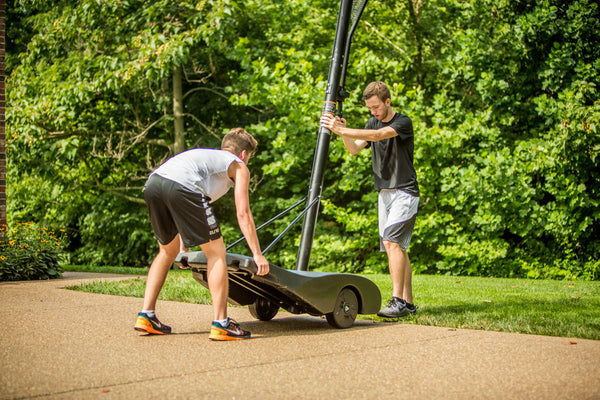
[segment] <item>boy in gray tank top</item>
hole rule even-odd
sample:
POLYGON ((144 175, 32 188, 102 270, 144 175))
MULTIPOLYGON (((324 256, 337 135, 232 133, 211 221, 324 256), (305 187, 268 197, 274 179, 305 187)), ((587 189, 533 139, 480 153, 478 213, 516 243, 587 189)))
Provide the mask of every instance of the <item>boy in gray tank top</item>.
POLYGON ((214 317, 209 338, 213 340, 237 340, 250 338, 250 332, 241 329, 238 323, 227 316, 228 280, 226 260, 226 249, 218 223, 212 211, 211 204, 234 187, 236 211, 238 223, 252 253, 258 275, 266 275, 269 271, 269 263, 262 254, 249 203, 248 189, 250 174, 246 165, 258 146, 256 140, 242 128, 234 128, 223 138, 221 150, 209 149, 192 149, 173 156, 150 174, 145 186, 144 195, 153 229, 159 244, 159 252, 153 261, 148 274, 142 311, 138 314, 135 330, 153 334, 170 334, 172 329, 158 320, 155 311, 156 302, 167 275, 180 249, 180 242, 187 248, 199 246, 207 257, 207 267, 208 283, 213 303, 214 317))

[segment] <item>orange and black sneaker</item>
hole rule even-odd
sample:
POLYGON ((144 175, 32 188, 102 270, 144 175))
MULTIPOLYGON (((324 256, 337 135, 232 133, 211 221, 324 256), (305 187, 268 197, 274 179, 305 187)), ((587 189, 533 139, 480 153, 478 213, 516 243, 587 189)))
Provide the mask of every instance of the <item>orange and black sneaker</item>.
POLYGON ((223 341, 238 340, 249 339, 252 334, 248 331, 242 330, 237 322, 232 319, 228 318, 228 322, 226 327, 222 326, 219 322, 213 321, 209 338, 215 341, 223 341))
POLYGON ((151 334, 171 334, 171 327, 163 324, 158 320, 155 316, 151 318, 145 313, 139 312, 136 323, 134 329, 140 331, 145 332, 151 334))

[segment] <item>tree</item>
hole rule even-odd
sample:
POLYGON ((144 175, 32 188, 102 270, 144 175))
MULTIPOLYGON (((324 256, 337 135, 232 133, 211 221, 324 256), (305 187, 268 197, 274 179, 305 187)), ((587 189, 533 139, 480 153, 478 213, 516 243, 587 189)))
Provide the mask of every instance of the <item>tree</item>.
MULTIPOLYGON (((218 147, 222 134, 233 126, 244 126, 258 138, 260 148, 250 165, 253 175, 252 209, 259 223, 304 198, 307 192, 339 5, 328 1, 225 1, 125 0, 108 3, 89 0, 52 2, 23 0, 18 3, 18 32, 9 85, 9 218, 59 224, 76 232, 72 245, 76 262, 143 264, 154 252, 154 242, 141 199, 141 187, 148 173, 169 156, 188 147, 218 147)), ((415 162, 421 189, 421 207, 410 252, 416 272, 508 276, 597 278, 600 267, 599 228, 598 124, 599 18, 597 5, 587 0, 545 1, 370 0, 352 42, 344 114, 351 126, 363 126, 369 115, 359 94, 371 80, 385 80, 392 89, 395 109, 412 117, 416 134, 415 162)), ((378 252, 376 213, 369 153, 351 158, 339 140, 333 139, 310 267, 350 271, 386 271, 385 258, 378 252)), ((285 267, 294 266, 300 227, 292 229, 269 255, 270 261, 285 267)), ((221 199, 217 209, 227 241, 238 235, 231 199, 221 199)), ((268 243, 293 219, 291 214, 260 232, 262 243, 268 243)))
POLYGON ((598 139, 596 123, 598 116, 596 80, 598 72, 598 49, 587 44, 598 40, 598 7, 585 1, 557 2, 480 2, 463 5, 470 10, 456 20, 463 21, 448 44, 447 59, 441 61, 439 81, 446 83, 434 97, 429 137, 419 144, 419 159, 425 162, 426 208, 427 220, 419 227, 427 239, 419 244, 421 254, 426 254, 428 269, 457 273, 525 276, 575 276, 598 277, 598 248, 589 235, 597 235, 597 203, 598 139))
POLYGON ((223 72, 230 63, 225 52, 227 39, 235 37, 238 28, 234 17, 236 6, 226 1, 191 3, 167 0, 157 2, 137 1, 107 2, 83 1, 63 1, 52 7, 23 1, 20 6, 29 14, 23 21, 34 28, 34 32, 11 78, 9 137, 12 151, 22 156, 10 158, 15 175, 13 219, 52 220, 70 227, 76 233, 74 246, 78 248, 78 260, 92 262, 144 263, 139 253, 118 255, 131 230, 148 231, 141 239, 142 247, 148 247, 151 238, 141 196, 142 185, 148 173, 168 157, 190 145, 213 147, 231 121, 228 110, 220 111, 227 100, 223 87, 227 86, 228 76, 223 72), (107 230, 120 233, 112 241, 100 227, 116 225, 103 219, 121 219, 107 210, 125 210, 132 215, 129 228, 107 230), (105 252, 96 251, 98 240, 104 244, 105 252), (39 196, 31 196, 32 191, 40 192, 39 196))

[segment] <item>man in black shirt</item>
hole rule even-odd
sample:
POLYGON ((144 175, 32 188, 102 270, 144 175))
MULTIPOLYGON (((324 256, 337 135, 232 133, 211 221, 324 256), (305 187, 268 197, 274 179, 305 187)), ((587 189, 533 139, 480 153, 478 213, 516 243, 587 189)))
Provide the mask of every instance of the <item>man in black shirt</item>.
POLYGON ((412 269, 407 251, 411 239, 419 203, 419 190, 416 173, 413 164, 414 138, 411 119, 405 115, 397 113, 392 109, 390 91, 383 82, 371 82, 363 93, 363 98, 372 115, 364 129, 355 129, 347 128, 345 119, 336 117, 330 113, 322 113, 321 125, 341 137, 347 150, 354 155, 367 147, 371 147, 375 189, 379 192, 378 200, 379 220, 380 248, 387 253, 393 288, 393 295, 387 306, 377 314, 382 317, 397 318, 416 313, 416 308, 413 303, 412 288, 412 269))

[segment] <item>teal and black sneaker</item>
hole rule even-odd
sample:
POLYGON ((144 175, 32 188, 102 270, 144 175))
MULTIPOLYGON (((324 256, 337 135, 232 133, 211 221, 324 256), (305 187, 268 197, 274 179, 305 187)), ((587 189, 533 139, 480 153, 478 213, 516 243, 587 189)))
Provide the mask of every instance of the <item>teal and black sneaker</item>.
POLYGON ((171 334, 171 327, 163 324, 155 316, 151 319, 147 314, 140 312, 138 315, 136 323, 134 329, 140 331, 152 334, 171 334))
POLYGON ((251 336, 251 332, 243 330, 237 322, 230 318, 228 318, 228 322, 226 327, 222 326, 219 322, 213 321, 209 338, 215 341, 225 341, 238 340, 249 339, 251 336))

